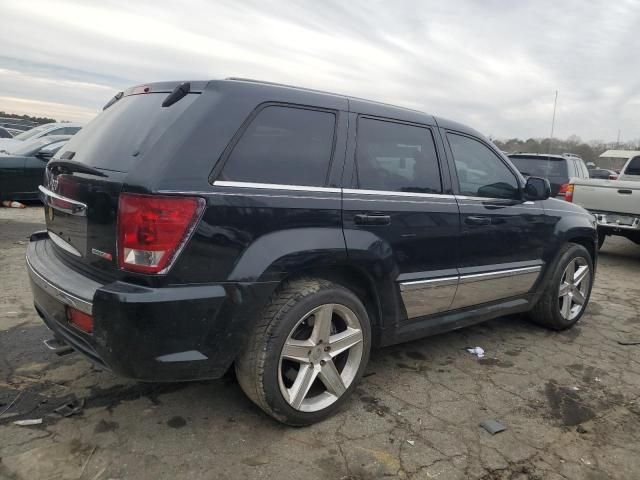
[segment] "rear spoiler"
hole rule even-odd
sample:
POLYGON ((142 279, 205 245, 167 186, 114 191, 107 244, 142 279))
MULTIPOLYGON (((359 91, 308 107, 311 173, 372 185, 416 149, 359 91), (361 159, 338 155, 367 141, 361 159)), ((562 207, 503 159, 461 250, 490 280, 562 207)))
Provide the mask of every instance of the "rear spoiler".
MULTIPOLYGON (((199 94, 203 92, 209 82, 207 81, 173 81, 171 82, 158 82, 138 85, 119 92, 107 102, 103 108, 105 110, 124 97, 134 95, 154 93, 164 93, 178 95, 182 94, 179 99, 188 93, 199 94)), ((173 103, 178 100, 174 99, 173 103)))

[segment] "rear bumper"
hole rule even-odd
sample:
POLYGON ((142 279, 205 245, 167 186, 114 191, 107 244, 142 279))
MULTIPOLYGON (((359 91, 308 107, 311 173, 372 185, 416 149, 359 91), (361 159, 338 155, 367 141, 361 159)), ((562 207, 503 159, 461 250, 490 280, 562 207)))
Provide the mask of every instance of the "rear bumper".
POLYGON ((205 284, 152 288, 119 281, 103 285, 72 269, 58 257, 46 232, 40 232, 31 236, 27 250, 26 259, 36 309, 46 325, 75 349, 95 362, 112 370, 119 375, 145 381, 174 381, 217 378, 224 374, 238 353, 258 313, 257 308, 264 303, 275 287, 274 283, 233 283, 205 284), (92 335, 80 330, 68 323, 66 313, 67 307, 73 307, 93 316, 94 327, 92 335))
POLYGON ((596 217, 598 228, 607 229, 618 231, 623 230, 633 232, 640 232, 640 215, 634 214, 615 214, 607 212, 590 211, 596 217), (619 222, 621 217, 628 217, 632 221, 623 223, 619 222))

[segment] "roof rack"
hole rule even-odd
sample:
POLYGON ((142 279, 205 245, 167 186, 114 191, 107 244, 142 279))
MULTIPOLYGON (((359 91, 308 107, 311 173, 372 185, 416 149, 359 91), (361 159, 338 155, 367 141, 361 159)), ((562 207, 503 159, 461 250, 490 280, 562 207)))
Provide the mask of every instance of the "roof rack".
POLYGON ((228 77, 223 80, 236 81, 267 85, 274 86, 297 89, 297 90, 301 90, 318 93, 327 94, 335 96, 340 96, 344 97, 345 95, 336 94, 336 93, 303 87, 276 82, 266 81, 248 78, 240 77, 228 77))
POLYGON ((386 106, 406 111, 414 112, 425 115, 432 115, 423 111, 374 100, 366 99, 359 97, 331 92, 315 89, 286 84, 275 82, 259 80, 241 77, 226 77, 224 80, 259 84, 280 87, 297 89, 298 90, 335 96, 335 97, 339 97, 367 102, 383 106, 386 106))

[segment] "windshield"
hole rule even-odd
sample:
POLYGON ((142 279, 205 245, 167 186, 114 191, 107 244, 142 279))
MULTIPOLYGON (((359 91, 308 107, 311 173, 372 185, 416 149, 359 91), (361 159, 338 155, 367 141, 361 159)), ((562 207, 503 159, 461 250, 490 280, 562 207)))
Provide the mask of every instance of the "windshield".
POLYGON ((14 137, 14 139, 21 140, 23 141, 29 139, 42 132, 43 132, 49 128, 49 125, 41 125, 43 126, 36 127, 27 131, 24 132, 14 137))
POLYGON ((536 176, 545 178, 554 177, 567 177, 568 175, 566 163, 561 159, 549 159, 542 157, 509 157, 511 161, 524 176, 536 176))
POLYGON ((33 155, 39 151, 43 146, 50 144, 57 140, 50 137, 43 137, 27 141, 20 144, 20 145, 10 149, 9 154, 15 155, 28 156, 33 155))

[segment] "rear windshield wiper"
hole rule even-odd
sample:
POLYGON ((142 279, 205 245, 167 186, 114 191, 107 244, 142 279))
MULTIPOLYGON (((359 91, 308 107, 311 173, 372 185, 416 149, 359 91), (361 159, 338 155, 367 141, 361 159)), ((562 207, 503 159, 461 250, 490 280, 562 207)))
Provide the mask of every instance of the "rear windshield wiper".
POLYGON ((183 98, 190 92, 190 82, 183 82, 175 87, 173 91, 166 97, 162 103, 161 107, 169 107, 183 98))
POLYGON ((105 110, 111 106, 123 97, 124 93, 122 91, 120 92, 119 92, 113 97, 104 105, 103 110, 105 110))
POLYGON ((97 176, 103 177, 107 177, 107 175, 97 169, 76 161, 60 159, 58 160, 53 160, 49 162, 49 167, 53 169, 57 169, 62 171, 83 173, 91 174, 97 176))

